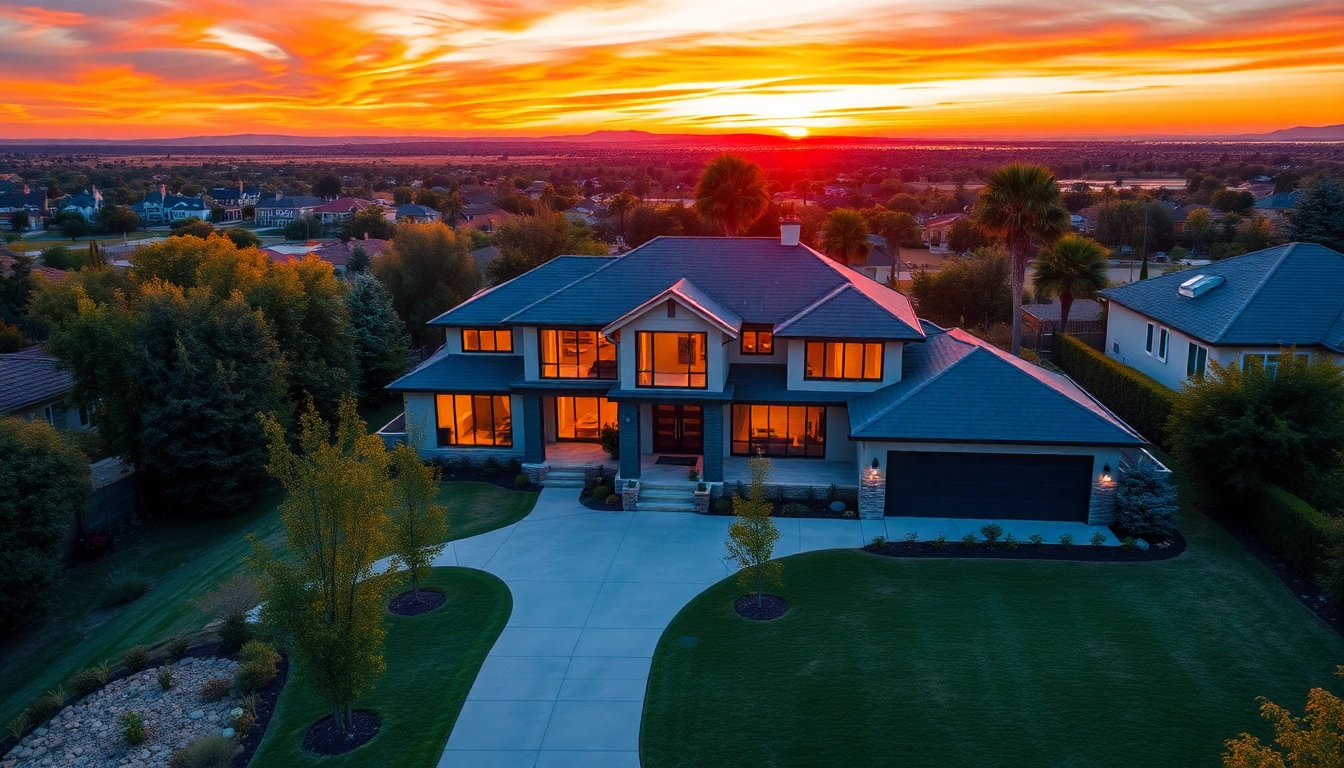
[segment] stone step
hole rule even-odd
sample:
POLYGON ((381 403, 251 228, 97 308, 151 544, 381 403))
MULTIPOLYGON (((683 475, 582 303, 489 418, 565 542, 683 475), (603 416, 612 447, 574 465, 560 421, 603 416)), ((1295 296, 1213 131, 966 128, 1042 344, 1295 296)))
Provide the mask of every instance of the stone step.
POLYGON ((548 478, 543 483, 543 487, 550 488, 572 488, 581 489, 586 486, 582 478, 572 479, 546 477, 548 478))
POLYGON ((641 499, 648 498, 673 499, 693 499, 692 490, 683 489, 641 488, 639 496, 641 499))
POLYGON ((659 499, 655 500, 646 500, 641 493, 637 506, 639 511, 682 513, 695 513, 694 503, 689 502, 679 502, 668 500, 659 499))

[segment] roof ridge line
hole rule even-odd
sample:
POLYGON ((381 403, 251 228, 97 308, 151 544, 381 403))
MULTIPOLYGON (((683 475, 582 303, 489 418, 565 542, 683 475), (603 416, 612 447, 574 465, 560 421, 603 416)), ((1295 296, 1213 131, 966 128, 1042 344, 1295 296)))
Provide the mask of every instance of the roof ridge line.
MULTIPOLYGON (((624 255, 614 258, 607 257, 609 261, 591 272, 577 279, 571 281, 531 303, 506 316, 500 320, 500 324, 507 322, 517 315, 529 309, 533 306, 578 283, 604 270, 624 257, 624 255)), ((505 283, 501 283, 498 287, 505 285, 528 274, 533 270, 529 270, 505 283)), ((564 255, 554 257, 551 261, 560 258, 564 255)))
MULTIPOLYGON (((914 386, 910 390, 894 401, 860 424, 858 430, 850 430, 853 432, 865 429, 900 405, 906 402, 913 396, 941 378, 969 358, 976 350, 977 345, 970 344, 953 335, 949 337, 956 343, 972 347, 971 352, 962 356, 945 367, 937 373, 914 386)), ((882 390, 874 390, 874 393, 882 390)))
POLYGON ((847 282, 832 289, 811 303, 806 306, 793 316, 774 326, 774 333, 779 333, 806 316, 844 291, 849 289, 858 290, 851 284, 847 282))
POLYGON ((1221 341, 1228 333, 1233 325, 1242 315, 1250 304, 1260 293, 1282 265, 1287 258, 1294 250, 1298 243, 1294 242, 1286 245, 1282 253, 1265 272, 1259 281, 1245 299, 1237 308, 1227 323, 1220 331, 1217 341, 1221 341))

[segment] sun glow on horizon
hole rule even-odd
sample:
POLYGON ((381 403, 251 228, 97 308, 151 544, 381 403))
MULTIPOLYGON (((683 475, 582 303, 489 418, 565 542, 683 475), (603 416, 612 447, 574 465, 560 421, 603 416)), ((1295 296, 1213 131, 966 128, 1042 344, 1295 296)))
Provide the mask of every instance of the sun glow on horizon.
POLYGON ((208 134, 521 136, 626 129, 693 133, 768 131, 799 139, 818 134, 964 138, 983 137, 1236 134, 1344 122, 1344 18, 1336 0, 1253 0, 1213 5, 1196 0, 1171 0, 1161 12, 1100 0, 1079 0, 1066 6, 1037 0, 950 0, 933 10, 909 0, 854 0, 842 14, 803 0, 555 0, 541 5, 503 0, 416 0, 392 14, 383 0, 333 0, 313 6, 296 0, 273 0, 263 9, 229 0, 197 0, 189 10, 175 4, 64 0, 60 12, 24 5, 0 5, 6 96, 0 103, 0 138, 148 138, 208 134))

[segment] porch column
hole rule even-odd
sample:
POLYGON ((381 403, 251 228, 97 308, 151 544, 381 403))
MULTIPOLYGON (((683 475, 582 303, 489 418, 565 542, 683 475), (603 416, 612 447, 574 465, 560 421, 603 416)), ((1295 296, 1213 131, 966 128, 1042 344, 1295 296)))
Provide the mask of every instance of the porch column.
POLYGON ((723 406, 718 404, 709 404, 703 410, 703 480, 707 482, 723 482, 723 406))
POLYGON ((545 437, 543 424, 541 396, 536 394, 522 394, 523 411, 524 443, 524 462, 532 464, 539 464, 545 462, 545 437))
POLYGON ((636 479, 640 477, 641 464, 640 457, 640 440, 638 403, 618 402, 620 469, 621 477, 625 479, 636 479))

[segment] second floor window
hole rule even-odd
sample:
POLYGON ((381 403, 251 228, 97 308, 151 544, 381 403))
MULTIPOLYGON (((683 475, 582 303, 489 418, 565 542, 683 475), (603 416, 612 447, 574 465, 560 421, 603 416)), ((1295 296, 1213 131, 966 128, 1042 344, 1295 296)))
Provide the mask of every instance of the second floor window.
POLYGON ((806 343, 805 379, 859 381, 880 381, 883 377, 883 343, 842 342, 818 342, 810 341, 806 343))
POLYGON ((512 333, 508 330, 478 329, 471 329, 463 328, 462 333, 462 348, 464 352, 491 352, 512 353, 512 333))
POLYGON ((617 379, 616 347, 597 331, 584 331, 541 329, 540 334, 540 377, 545 378, 572 379, 617 379))
POLYGON ((740 352, 744 355, 773 355, 773 344, 772 331, 768 329, 744 329, 741 333, 741 343, 740 352))
POLYGON ((657 332, 637 332, 637 376, 636 385, 640 387, 707 388, 706 333, 657 332))

